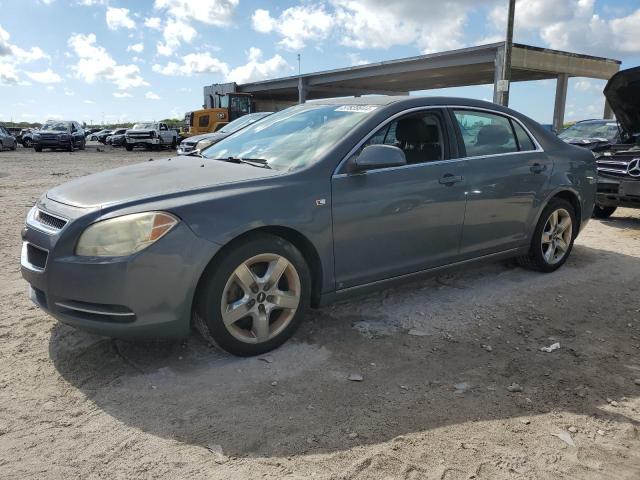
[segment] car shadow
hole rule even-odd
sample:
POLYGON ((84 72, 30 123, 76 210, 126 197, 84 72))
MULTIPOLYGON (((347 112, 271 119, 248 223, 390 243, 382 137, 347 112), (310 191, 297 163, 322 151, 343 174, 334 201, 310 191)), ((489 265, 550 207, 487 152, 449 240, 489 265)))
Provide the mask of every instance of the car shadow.
POLYGON ((598 220, 607 225, 616 228, 624 230, 640 230, 640 217, 637 216, 625 215, 626 212, 638 212, 636 211, 626 209, 619 213, 615 211, 614 215, 606 219, 598 220))
POLYGON ((578 246, 567 265, 552 275, 540 275, 502 262, 479 266, 354 299, 310 313, 293 340, 274 352, 258 358, 235 358, 210 347, 195 334, 182 343, 132 343, 102 338, 59 324, 51 332, 49 353, 59 373, 82 392, 99 408, 125 424, 151 434, 213 449, 219 445, 227 456, 278 456, 347 450, 357 445, 377 444, 402 435, 465 422, 517 418, 560 410, 599 417, 602 421, 634 423, 618 409, 609 406, 607 398, 619 401, 639 394, 630 378, 638 378, 638 322, 632 323, 630 308, 639 309, 638 300, 631 296, 631 280, 638 281, 640 258, 578 246), (541 352, 539 348, 559 340, 562 348, 552 353, 541 352), (354 327, 362 322, 389 328, 364 330, 354 327), (516 382, 524 391, 512 392, 506 388, 516 382), (352 372, 363 376, 363 381, 349 381, 352 372), (604 280, 610 288, 598 289, 604 280))

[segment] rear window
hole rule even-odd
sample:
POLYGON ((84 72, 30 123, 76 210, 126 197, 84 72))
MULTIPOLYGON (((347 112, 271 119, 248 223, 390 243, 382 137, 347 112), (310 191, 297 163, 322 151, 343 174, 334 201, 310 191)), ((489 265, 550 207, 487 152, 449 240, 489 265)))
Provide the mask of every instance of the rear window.
POLYGON ((499 115, 486 112, 466 110, 455 110, 454 115, 460 129, 466 151, 466 156, 470 157, 477 156, 494 155, 507 153, 518 152, 518 148, 511 124, 508 118, 499 115))

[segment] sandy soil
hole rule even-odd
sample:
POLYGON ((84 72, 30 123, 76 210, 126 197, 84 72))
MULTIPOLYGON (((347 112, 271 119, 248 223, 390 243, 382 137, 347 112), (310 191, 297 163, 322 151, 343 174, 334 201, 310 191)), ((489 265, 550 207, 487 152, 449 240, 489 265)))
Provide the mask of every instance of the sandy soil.
POLYGON ((3 207, 0 235, 0 478, 145 478, 494 479, 640 479, 640 371, 640 211, 619 210, 610 221, 592 221, 578 240, 569 263, 555 274, 540 275, 504 262, 474 267, 315 311, 290 343, 264 358, 238 359, 209 348, 196 334, 179 344, 133 344, 94 336, 59 324, 29 303, 19 271, 20 231, 26 213, 41 191, 71 178, 163 154, 115 151, 35 154, 21 149, 0 154, 0 195, 3 207), (559 341, 561 349, 546 354, 539 349, 559 341), (361 383, 346 379, 353 372, 363 376, 361 383), (516 382, 524 391, 507 390, 516 382))

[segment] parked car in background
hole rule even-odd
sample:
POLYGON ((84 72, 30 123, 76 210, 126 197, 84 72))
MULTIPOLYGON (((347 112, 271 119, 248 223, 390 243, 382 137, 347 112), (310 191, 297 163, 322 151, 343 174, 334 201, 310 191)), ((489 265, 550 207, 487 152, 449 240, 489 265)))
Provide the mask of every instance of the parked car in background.
POLYGON ((108 129, 101 129, 89 135, 88 140, 91 141, 98 141, 98 137, 106 133, 112 131, 108 129))
POLYGON ((21 144, 25 147, 28 148, 32 146, 33 141, 32 136, 35 129, 29 128, 25 129, 22 129, 16 138, 17 142, 21 144))
MULTIPOLYGON (((85 129, 85 138, 88 138, 88 140, 92 140, 89 136, 93 134, 102 130, 103 129, 97 128, 91 128, 89 129, 85 129)), ((93 140, 95 140, 94 138, 93 140)))
POLYGON ((596 152, 598 175, 598 184, 596 204, 593 214, 598 218, 607 218, 613 214, 618 207, 640 208, 640 67, 619 71, 611 78, 605 87, 604 94, 618 121, 616 125, 618 130, 618 135, 613 142, 596 152))
POLYGON ((0 151, 5 149, 16 150, 17 142, 15 138, 4 126, 0 126, 0 151))
POLYGON ((114 130, 104 130, 95 134, 96 136, 97 141, 103 144, 106 144, 106 138, 113 134, 114 130))
POLYGON ((264 118, 274 112, 259 112, 247 114, 227 124, 216 132, 202 134, 189 137, 182 141, 179 146, 177 152, 180 155, 185 155, 197 150, 202 150, 236 132, 264 118))
POLYGON ((570 144, 586 148, 595 152, 601 151, 607 148, 612 144, 620 143, 620 132, 618 124, 615 120, 591 119, 577 122, 567 128, 558 134, 559 138, 570 144))
MULTIPOLYGON (((209 341, 236 355, 256 355, 275 348, 291 336, 310 307, 476 260, 516 257, 527 267, 550 273, 562 266, 570 254, 574 240, 591 216, 595 197, 595 159, 590 152, 567 145, 534 121, 510 109, 482 101, 457 98, 379 96, 309 102, 280 111, 218 142, 197 155, 142 163, 79 178, 45 192, 29 213, 23 233, 22 275, 30 285, 30 299, 60 321, 104 335, 126 338, 184 338, 194 324, 209 341)), ((153 131, 147 123, 135 131, 153 131)))
POLYGON ((86 142, 85 140, 84 131, 79 123, 75 121, 47 121, 39 130, 33 133, 33 147, 36 152, 41 152, 44 148, 55 149, 64 149, 70 151, 77 149, 84 150, 86 142))
POLYGON ((160 122, 143 122, 134 125, 132 129, 128 129, 125 134, 125 144, 127 151, 131 151, 135 146, 141 146, 147 149, 159 149, 163 147, 175 148, 177 146, 178 136, 177 132, 168 128, 167 124, 160 122))
POLYGON ((127 130, 126 128, 120 128, 122 129, 117 129, 113 131, 110 135, 106 137, 105 143, 114 146, 123 146, 125 143, 125 134, 127 130))

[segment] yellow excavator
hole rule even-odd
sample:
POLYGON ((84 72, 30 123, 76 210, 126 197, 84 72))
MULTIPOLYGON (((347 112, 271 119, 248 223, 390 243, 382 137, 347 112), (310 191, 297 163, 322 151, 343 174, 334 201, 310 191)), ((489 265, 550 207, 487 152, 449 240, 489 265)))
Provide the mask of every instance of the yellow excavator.
POLYGON ((247 93, 228 93, 224 95, 217 95, 215 108, 209 108, 187 112, 185 115, 185 124, 180 134, 183 139, 188 137, 205 133, 214 132, 218 130, 228 123, 246 114, 254 112, 254 108, 252 100, 252 95, 247 93))

